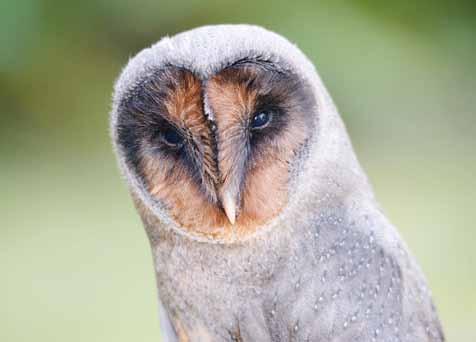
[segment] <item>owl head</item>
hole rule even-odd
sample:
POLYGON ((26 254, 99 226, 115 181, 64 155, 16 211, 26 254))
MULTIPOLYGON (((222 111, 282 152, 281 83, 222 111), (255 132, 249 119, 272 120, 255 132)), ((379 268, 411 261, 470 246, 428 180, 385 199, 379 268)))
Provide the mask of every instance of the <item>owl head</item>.
POLYGON ((339 160, 353 155, 344 130, 335 109, 311 63, 297 48, 281 36, 259 27, 244 25, 221 25, 198 28, 160 41, 131 59, 116 83, 111 120, 112 137, 119 159, 119 163, 140 211, 153 216, 163 226, 194 237, 222 241, 230 241, 247 237, 278 220, 289 211, 296 211, 319 180, 318 170, 339 164, 339 160))

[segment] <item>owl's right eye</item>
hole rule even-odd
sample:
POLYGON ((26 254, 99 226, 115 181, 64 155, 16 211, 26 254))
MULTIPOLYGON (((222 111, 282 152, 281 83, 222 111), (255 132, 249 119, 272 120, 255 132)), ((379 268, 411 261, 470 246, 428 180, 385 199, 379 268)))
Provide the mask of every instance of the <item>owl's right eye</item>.
POLYGON ((174 148, 178 148, 182 146, 184 143, 184 139, 182 135, 174 129, 172 128, 167 128, 162 134, 162 139, 165 144, 169 146, 174 148))

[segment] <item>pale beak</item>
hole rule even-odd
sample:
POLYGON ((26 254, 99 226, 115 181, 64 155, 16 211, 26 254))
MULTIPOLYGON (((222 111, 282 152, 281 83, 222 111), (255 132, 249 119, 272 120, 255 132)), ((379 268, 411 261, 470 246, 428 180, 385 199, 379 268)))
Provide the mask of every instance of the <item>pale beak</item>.
POLYGON ((236 202, 234 197, 231 192, 225 190, 225 191, 221 193, 221 202, 224 210, 229 220, 232 225, 235 223, 236 217, 236 202))

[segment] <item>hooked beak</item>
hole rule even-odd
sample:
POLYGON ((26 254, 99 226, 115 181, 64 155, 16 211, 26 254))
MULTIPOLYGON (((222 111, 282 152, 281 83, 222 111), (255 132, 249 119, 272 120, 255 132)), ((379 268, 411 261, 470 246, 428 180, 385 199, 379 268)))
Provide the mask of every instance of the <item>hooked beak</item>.
POLYGON ((236 199, 232 192, 226 190, 222 192, 221 193, 220 198, 222 206, 229 221, 233 226, 236 220, 236 199))

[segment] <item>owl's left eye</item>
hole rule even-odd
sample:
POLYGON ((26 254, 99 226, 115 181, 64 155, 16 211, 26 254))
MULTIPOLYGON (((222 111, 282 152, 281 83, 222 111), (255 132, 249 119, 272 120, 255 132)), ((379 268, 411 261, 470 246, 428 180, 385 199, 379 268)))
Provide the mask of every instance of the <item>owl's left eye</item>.
POLYGON ((272 116, 270 112, 264 111, 263 112, 259 112, 254 115, 252 120, 251 123, 251 128, 254 129, 261 129, 266 127, 270 122, 272 118, 272 116))

